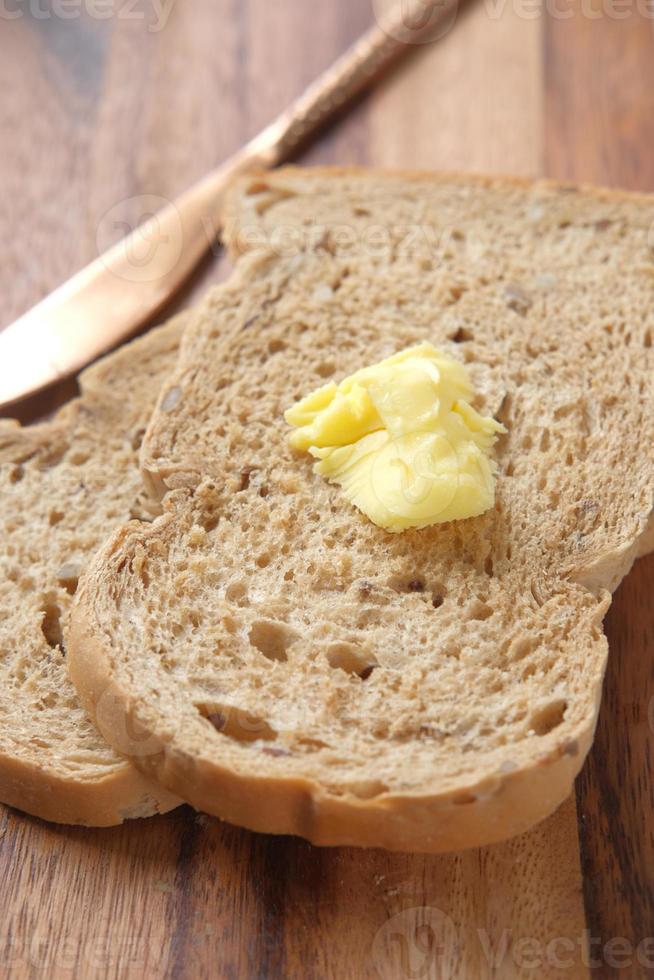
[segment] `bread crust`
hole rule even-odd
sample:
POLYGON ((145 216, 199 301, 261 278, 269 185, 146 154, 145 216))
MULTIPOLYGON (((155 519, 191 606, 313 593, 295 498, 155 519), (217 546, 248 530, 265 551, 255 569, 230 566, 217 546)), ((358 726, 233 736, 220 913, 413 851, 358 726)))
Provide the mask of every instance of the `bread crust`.
MULTIPOLYGON (((70 674, 82 701, 106 739, 115 741, 117 732, 123 733, 121 743, 139 769, 199 810, 257 832, 298 835, 319 846, 347 846, 380 847, 388 850, 434 854, 492 844, 522 833, 554 811, 564 801, 590 747, 600 702, 601 684, 595 688, 593 724, 577 732, 573 741, 539 757, 533 765, 457 787, 456 791, 421 795, 385 795, 372 801, 328 795, 316 782, 295 778, 267 778, 240 773, 217 762, 184 754, 144 721, 139 704, 115 676, 111 647, 94 626, 91 592, 102 564, 98 563, 81 592, 72 616, 70 674), (140 738, 130 746, 124 735, 138 728, 140 738), (148 742, 147 755, 140 751, 144 739, 148 742), (111 708, 97 712, 99 704, 111 708)), ((127 530, 119 531, 103 551, 105 556, 122 548, 127 530)), ((610 603, 608 595, 597 611, 598 625, 610 603)), ((602 644, 606 662, 606 642, 602 634, 598 642, 602 644)))
POLYGON ((146 817, 167 812, 179 805, 180 799, 160 784, 148 778, 131 764, 118 764, 114 773, 96 781, 82 781, 66 780, 45 769, 38 768, 4 753, 0 757, 0 780, 2 803, 44 820, 60 824, 105 827, 119 825, 127 819, 146 817))

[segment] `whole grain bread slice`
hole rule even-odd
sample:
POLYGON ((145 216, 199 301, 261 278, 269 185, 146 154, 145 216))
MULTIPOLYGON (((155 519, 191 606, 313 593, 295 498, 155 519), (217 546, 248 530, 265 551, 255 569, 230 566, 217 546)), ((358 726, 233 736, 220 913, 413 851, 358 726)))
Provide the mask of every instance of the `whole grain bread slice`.
POLYGON ((233 254, 244 253, 230 282, 213 292, 188 325, 177 369, 163 390, 141 453, 149 490, 165 496, 163 516, 151 525, 131 524, 116 533, 92 565, 80 588, 71 637, 71 676, 106 737, 134 756, 137 765, 197 807, 256 830, 300 834, 319 844, 359 844, 418 851, 438 851, 488 843, 522 831, 554 809, 568 793, 593 738, 607 651, 601 623, 614 589, 644 543, 654 494, 653 272, 647 232, 654 213, 653 198, 527 182, 446 176, 286 171, 241 184, 230 206, 229 235, 233 254), (498 442, 496 507, 480 517, 393 536, 373 525, 288 446, 283 410, 317 386, 424 340, 464 361, 479 393, 477 408, 504 421, 509 433, 498 442), (126 736, 132 725, 146 735, 148 748, 126 736))
POLYGON ((80 574, 91 556, 112 529, 135 515, 147 516, 152 506, 143 493, 138 468, 139 447, 160 386, 174 365, 185 317, 180 317, 99 362, 81 375, 81 396, 64 407, 51 421, 25 428, 5 419, 0 425, 0 800, 34 815, 57 822, 103 826, 169 809, 178 802, 168 791, 150 781, 106 744, 83 710, 66 670, 66 649, 70 609, 80 574))

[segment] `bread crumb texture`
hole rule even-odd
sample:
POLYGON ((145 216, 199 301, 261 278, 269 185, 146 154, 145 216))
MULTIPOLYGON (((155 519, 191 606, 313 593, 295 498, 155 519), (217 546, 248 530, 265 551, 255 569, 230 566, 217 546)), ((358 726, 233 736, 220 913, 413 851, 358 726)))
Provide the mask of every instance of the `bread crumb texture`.
POLYGON ((110 531, 132 517, 147 515, 153 504, 144 496, 138 473, 138 452, 161 381, 174 365, 182 323, 178 320, 119 351, 81 375, 82 395, 50 421, 24 429, 5 419, 0 425, 0 799, 41 816, 73 822, 115 822, 122 816, 155 812, 159 804, 149 784, 105 743, 83 710, 66 670, 67 633, 72 601, 85 565, 110 531))
POLYGON ((518 831, 553 809, 567 795, 593 734, 606 655, 601 623, 612 590, 632 563, 652 509, 654 433, 652 354, 654 264, 647 237, 654 207, 650 198, 499 180, 287 171, 240 185, 231 198, 228 226, 232 254, 240 256, 234 278, 213 292, 188 325, 178 366, 162 393, 143 446, 142 463, 148 488, 164 498, 165 514, 152 525, 132 526, 112 539, 81 590, 75 663, 91 660, 163 751, 138 762, 204 809, 260 829, 299 832, 321 843, 352 842, 426 850, 483 843, 518 831), (464 363, 478 394, 473 407, 507 425, 494 450, 498 468, 495 507, 480 517, 392 535, 373 525, 289 447, 283 412, 308 391, 425 340, 464 363), (295 802, 267 805, 262 785, 295 802), (289 228, 300 244, 289 250, 289 228))

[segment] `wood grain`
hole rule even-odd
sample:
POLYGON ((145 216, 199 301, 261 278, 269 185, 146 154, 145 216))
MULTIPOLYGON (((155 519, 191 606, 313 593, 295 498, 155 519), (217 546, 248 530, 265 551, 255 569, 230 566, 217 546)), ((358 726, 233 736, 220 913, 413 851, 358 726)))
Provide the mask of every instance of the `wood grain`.
POLYGON ((545 122, 545 160, 548 173, 561 178, 649 191, 654 190, 654 158, 651 149, 654 144, 654 12, 646 13, 642 4, 614 4, 609 0, 571 0, 563 5, 569 15, 564 18, 548 17, 545 21, 545 122))
MULTIPOLYGON (((533 832, 504 845, 440 858, 388 854, 380 851, 320 850, 296 839, 257 837, 184 809, 161 819, 106 831, 51 827, 7 810, 0 855, 5 908, 0 967, 12 967, 15 976, 31 976, 40 969, 50 976, 116 977, 135 976, 246 977, 305 977, 372 978, 380 975, 402 980, 410 964, 418 977, 534 976, 535 958, 548 956, 542 938, 564 937, 577 946, 582 935, 576 917, 578 876, 568 862, 571 804, 533 832), (425 913, 434 927, 436 942, 425 949, 413 941, 415 927, 425 913), (406 960, 399 946, 374 945, 380 935, 401 933, 407 941, 406 960)), ((544 966, 538 976, 553 975, 544 966)))
MULTIPOLYGON (((606 622, 610 655, 596 740, 577 787, 585 896, 595 975, 641 977, 654 971, 654 869, 652 749, 654 730, 654 614, 651 599, 654 588, 654 558, 641 559, 618 591, 606 622)), ((565 179, 590 181, 650 191, 654 188, 654 32, 653 21, 637 7, 623 8, 615 19, 610 6, 577 2, 568 20, 549 18, 546 24, 546 161, 552 174, 565 179)))
POLYGON ((542 170, 543 109, 541 21, 520 19, 516 6, 508 3, 496 7, 484 0, 461 9, 451 32, 420 55, 404 63, 400 71, 371 96, 371 154, 379 166, 410 168, 416 167, 537 176, 542 170))
MULTIPOLYGON (((18 977, 185 977, 270 978, 296 977, 489 978, 587 976, 582 956, 584 923, 575 804, 572 799, 539 828, 505 845, 438 858, 313 848, 300 840, 249 835, 183 808, 167 817, 108 831, 56 828, 0 807, 0 974, 18 977)), ((110 221, 139 219, 142 194, 172 197, 243 142, 297 94, 372 19, 370 0, 308 4, 302 0, 175 0, 165 29, 152 32, 153 7, 140 3, 143 19, 71 20, 25 17, 0 24, 0 226, 5 260, 0 266, 0 323, 8 322, 96 254, 96 234, 110 221)), ((309 150, 306 161, 539 173, 651 185, 652 92, 651 23, 556 21, 521 16, 520 4, 483 2, 460 16, 448 36, 424 49, 309 150)), ((591 928, 603 936, 645 937, 651 917, 652 847, 649 707, 653 629, 647 601, 654 565, 644 560, 621 590, 609 617, 609 633, 614 653, 597 746, 578 789, 591 928)), ((182 302, 189 302, 225 269, 218 253, 197 276, 182 302)), ((25 419, 45 412, 71 392, 64 386, 24 408, 25 419)))

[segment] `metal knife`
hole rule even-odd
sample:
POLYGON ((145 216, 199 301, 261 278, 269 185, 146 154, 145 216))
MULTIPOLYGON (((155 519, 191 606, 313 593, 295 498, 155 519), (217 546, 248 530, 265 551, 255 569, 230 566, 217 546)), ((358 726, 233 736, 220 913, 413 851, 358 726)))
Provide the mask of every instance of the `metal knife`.
MULTIPOLYGON (((0 333, 0 408, 80 369, 136 330, 159 312, 178 290, 211 247, 220 230, 221 206, 226 188, 235 177, 277 166, 376 78, 382 70, 417 45, 442 35, 456 15, 458 0, 400 0, 282 114, 234 156, 107 251, 0 333), (137 264, 133 256, 145 254, 137 264)), ((378 11, 388 0, 375 0, 378 11)))

